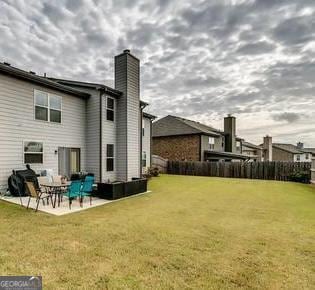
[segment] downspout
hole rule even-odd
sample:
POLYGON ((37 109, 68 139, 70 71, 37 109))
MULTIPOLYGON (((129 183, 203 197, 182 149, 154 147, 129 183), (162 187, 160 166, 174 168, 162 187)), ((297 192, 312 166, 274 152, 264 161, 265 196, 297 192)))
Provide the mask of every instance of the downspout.
POLYGON ((140 120, 140 172, 139 177, 142 178, 142 152, 143 148, 142 144, 143 138, 143 108, 141 105, 140 110, 141 117, 140 120))
POLYGON ((103 116, 102 112, 103 104, 103 94, 104 93, 100 92, 100 112, 99 110, 100 118, 100 126, 99 141, 100 145, 99 149, 99 168, 100 182, 102 182, 102 166, 103 168, 102 155, 103 155, 102 152, 103 147, 102 140, 103 142, 102 133, 103 124, 102 126, 103 120, 103 116))
POLYGON ((152 163, 153 147, 153 134, 152 130, 153 126, 153 121, 154 120, 150 119, 150 167, 152 167, 152 163))

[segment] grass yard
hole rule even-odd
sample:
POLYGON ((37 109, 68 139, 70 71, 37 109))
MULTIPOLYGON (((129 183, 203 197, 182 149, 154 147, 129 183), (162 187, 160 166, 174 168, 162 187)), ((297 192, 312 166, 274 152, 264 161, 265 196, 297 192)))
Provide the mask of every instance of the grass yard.
POLYGON ((57 217, 26 210, 18 206, 0 202, 0 275, 43 275, 44 289, 145 289, 171 289, 204 288, 211 289, 226 288, 277 289, 281 288, 296 289, 315 289, 315 188, 309 185, 279 182, 163 175, 150 181, 150 193, 67 216, 57 217))

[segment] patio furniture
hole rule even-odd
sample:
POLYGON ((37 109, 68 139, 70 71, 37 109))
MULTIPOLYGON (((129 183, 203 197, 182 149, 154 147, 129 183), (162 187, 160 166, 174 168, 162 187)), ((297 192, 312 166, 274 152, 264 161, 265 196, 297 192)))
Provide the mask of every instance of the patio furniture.
POLYGON ((81 192, 82 182, 79 180, 75 181, 72 181, 69 187, 68 186, 68 190, 65 194, 64 192, 64 196, 67 196, 69 200, 69 208, 71 209, 72 200, 76 198, 79 198, 80 205, 81 207, 81 192))
POLYGON ((51 195, 55 195, 54 199, 53 200, 53 208, 57 207, 56 206, 57 200, 58 197, 58 206, 60 206, 60 203, 63 192, 64 194, 64 189, 69 187, 71 184, 71 182, 61 183, 57 183, 51 182, 45 183, 45 182, 41 184, 41 186, 46 187, 51 195))
POLYGON ((92 205, 92 194, 93 190, 94 178, 93 176, 86 176, 84 181, 82 185, 81 192, 80 197, 81 195, 81 204, 83 204, 83 199, 85 196, 90 197, 90 205, 92 205))
POLYGON ((41 199, 43 201, 43 205, 45 205, 45 201, 46 199, 48 205, 49 203, 49 199, 50 197, 52 203, 52 199, 51 195, 41 191, 41 190, 36 189, 35 185, 33 182, 27 181, 25 183, 27 190, 29 194, 29 198, 27 206, 27 210, 29 207, 29 206, 31 198, 35 198, 36 200, 36 207, 35 211, 39 210, 38 209, 39 203, 41 199))

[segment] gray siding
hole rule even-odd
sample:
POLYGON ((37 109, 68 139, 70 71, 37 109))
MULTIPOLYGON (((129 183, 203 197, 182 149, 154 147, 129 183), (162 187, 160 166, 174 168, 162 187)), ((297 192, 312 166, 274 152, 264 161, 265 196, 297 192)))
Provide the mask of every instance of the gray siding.
POLYGON ((151 121, 149 118, 145 118, 144 116, 143 120, 144 136, 142 136, 142 151, 145 152, 146 152, 146 158, 147 156, 146 165, 148 165, 144 168, 142 168, 142 172, 144 172, 148 169, 147 168, 151 167, 151 121))
MULTIPOLYGON (((204 153, 202 153, 206 150, 210 150, 209 145, 209 141, 208 143, 209 136, 203 135, 201 135, 201 153, 202 151, 201 157, 201 161, 204 161, 204 153)), ((224 139, 224 137, 222 136, 218 137, 214 137, 214 141, 215 141, 214 145, 214 149, 212 150, 222 152, 224 151, 224 146, 222 146, 222 142, 224 139)))
POLYGON ((117 106, 117 102, 118 101, 113 98, 114 102, 115 114, 114 122, 112 121, 107 121, 106 116, 106 100, 107 96, 103 94, 102 99, 103 99, 102 104, 102 111, 103 115, 102 122, 102 156, 103 160, 102 173, 102 180, 103 182, 107 182, 109 180, 114 182, 117 178, 117 134, 116 136, 117 128, 117 122, 116 118, 117 112, 116 108, 117 106), (114 171, 108 172, 107 169, 106 165, 107 151, 107 144, 114 144, 114 151, 115 149, 114 155, 115 159, 114 160, 114 171))
POLYGON ((27 82, 2 75, 0 75, 0 175, 0 184, 6 184, 12 169, 25 169, 23 157, 23 141, 38 141, 43 142, 44 148, 44 164, 32 165, 33 169, 38 171, 44 169, 53 169, 54 173, 58 174, 58 154, 54 153, 60 147, 73 147, 81 149, 81 170, 86 170, 86 101, 79 98, 35 85, 27 82), (57 124, 35 120, 34 113, 34 89, 56 94, 62 97, 62 124, 57 124))
POLYGON ((139 73, 140 69, 139 64, 139 60, 127 53, 125 53, 115 57, 115 88, 119 90, 123 93, 117 104, 117 156, 120 156, 117 160, 117 178, 125 180, 129 180, 133 177, 140 177, 140 134, 141 130, 140 125, 141 121, 139 91, 139 73))

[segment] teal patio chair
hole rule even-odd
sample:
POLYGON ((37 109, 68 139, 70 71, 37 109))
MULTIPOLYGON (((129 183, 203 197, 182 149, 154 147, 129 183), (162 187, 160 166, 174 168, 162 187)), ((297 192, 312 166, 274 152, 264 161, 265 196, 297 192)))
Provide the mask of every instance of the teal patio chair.
POLYGON ((76 198, 79 198, 80 200, 80 207, 81 205, 81 190, 82 184, 81 180, 75 180, 77 181, 72 181, 67 191, 67 192, 64 193, 64 196, 67 196, 69 200, 69 208, 71 209, 72 200, 76 198))
POLYGON ((92 205, 92 194, 93 190, 94 178, 93 176, 86 176, 84 181, 82 185, 81 192, 81 205, 83 202, 83 198, 86 196, 90 197, 90 205, 92 205))

